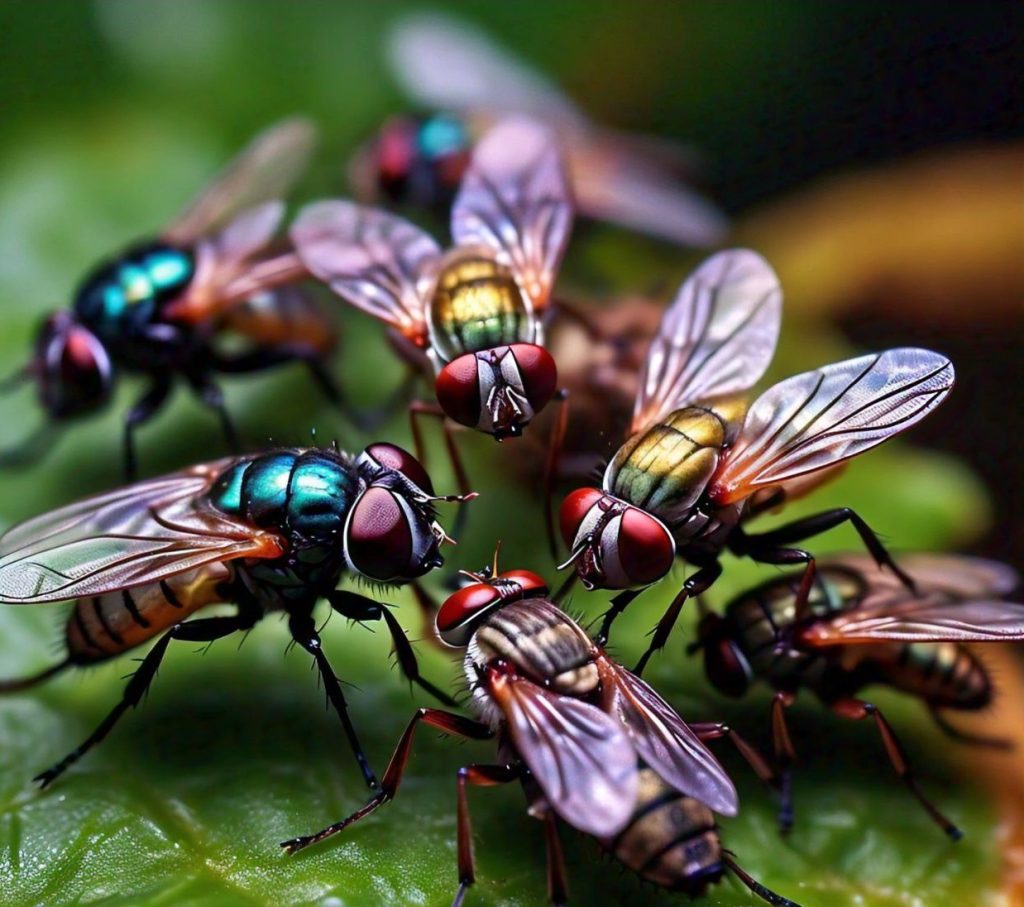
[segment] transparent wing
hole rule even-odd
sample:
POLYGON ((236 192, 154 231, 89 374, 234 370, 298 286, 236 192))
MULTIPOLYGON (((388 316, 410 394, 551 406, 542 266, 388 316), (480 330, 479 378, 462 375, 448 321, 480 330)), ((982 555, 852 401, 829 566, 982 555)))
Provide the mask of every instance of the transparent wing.
POLYGON ((900 348, 841 362, 787 379, 768 390, 753 404, 735 444, 725 452, 709 494, 718 505, 740 501, 759 488, 778 485, 802 475, 824 469, 862 453, 915 424, 943 400, 954 384, 954 368, 947 358, 924 349, 900 348))
POLYGON ((716 812, 730 817, 738 812, 738 797, 734 785, 715 758, 678 714, 645 682, 603 655, 597 662, 602 681, 605 709, 621 722, 641 758, 671 787, 704 803, 716 812))
POLYGON ((383 211, 340 200, 315 202, 303 208, 292 225, 290 234, 297 253, 310 272, 351 304, 395 328, 418 345, 425 345, 427 334, 424 288, 441 254, 438 244, 428 234, 401 218, 383 211))
POLYGON ((293 118, 278 123, 257 136, 227 167, 190 207, 180 214, 163 235, 171 243, 187 245, 223 227, 240 212, 286 195, 303 171, 315 145, 316 133, 312 123, 302 118, 293 118))
MULTIPOLYGON (((899 555, 899 565, 913 579, 918 590, 922 592, 942 592, 962 599, 1000 597, 1010 595, 1020 586, 1020 575, 1011 566, 993 560, 946 553, 913 553, 899 555)), ((891 570, 880 568, 868 554, 850 553, 819 560, 819 570, 835 567, 854 571, 863 577, 869 590, 864 601, 870 601, 874 596, 897 591, 904 600, 910 594, 901 580, 891 570)))
POLYGON ((864 605, 829 620, 815 621, 800 632, 800 643, 815 647, 886 642, 1003 642, 1024 640, 1024 605, 997 600, 952 601, 946 596, 934 593, 912 601, 878 607, 864 605))
POLYGON ((563 159, 553 133, 537 121, 516 117, 503 120, 490 130, 477 145, 453 205, 452 216, 452 234, 457 245, 486 245, 494 251, 498 260, 512 269, 518 283, 526 292, 536 310, 540 311, 547 305, 557 270, 570 236, 573 218, 572 195, 563 159))
POLYGON ((638 773, 637 754, 622 728, 609 716, 594 706, 571 698, 554 694, 521 677, 502 675, 490 678, 489 690, 504 714, 512 741, 554 810, 567 822, 583 832, 603 837, 616 834, 630 820, 638 793, 638 773))
POLYGON ((722 251, 706 260, 683 284, 664 316, 651 344, 640 381, 631 434, 641 430, 682 406, 717 396, 746 391, 758 381, 771 362, 781 323, 781 291, 776 274, 763 258, 748 249, 722 251))
POLYGON ((574 193, 581 214, 655 236, 684 247, 710 247, 721 242, 728 229, 727 217, 709 201, 687 186, 661 162, 623 145, 604 147, 594 137, 593 141, 572 142, 567 149, 574 193))
POLYGON ((583 128, 586 122, 582 112, 551 83, 513 57, 482 32, 459 20, 437 13, 418 13, 401 18, 390 32, 387 49, 389 63, 402 90, 418 104, 430 108, 448 110, 486 109, 502 113, 521 113, 547 120, 555 124, 583 128))
POLYGON ((0 602, 14 604, 48 602, 100 594, 154 581, 207 564, 242 557, 267 558, 279 556, 285 548, 282 539, 214 510, 204 498, 214 480, 234 459, 224 459, 85 499, 13 527, 0 538, 0 602))

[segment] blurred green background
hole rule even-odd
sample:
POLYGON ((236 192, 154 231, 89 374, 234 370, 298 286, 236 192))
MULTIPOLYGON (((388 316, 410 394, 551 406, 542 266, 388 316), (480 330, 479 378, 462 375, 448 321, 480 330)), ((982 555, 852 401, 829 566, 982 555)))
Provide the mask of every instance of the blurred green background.
MULTIPOLYGON (((321 826, 358 806, 364 795, 335 721, 324 711, 304 654, 284 651, 285 629, 268 620, 239 651, 227 640, 199 658, 184 646, 168 658, 146 708, 127 717, 111 738, 45 794, 33 791, 27 779, 75 745, 114 703, 131 659, 77 674, 0 705, 0 904, 446 905, 454 892, 454 778, 457 765, 490 758, 489 748, 421 735, 399 800, 347 836, 292 860, 281 855, 275 842, 321 826)), ((0 364, 20 365, 42 313, 64 304, 82 271, 132 239, 160 228, 251 135, 277 118, 300 111, 319 122, 324 143, 299 197, 342 192, 347 155, 386 115, 406 108, 379 53, 389 21, 424 4, 191 0, 32 3, 0 2, 0 364)), ((1024 6, 1009 3, 931 4, 564 2, 444 4, 556 79, 600 122, 683 139, 700 151, 700 186, 735 217, 743 240, 761 247, 748 215, 839 174, 966 146, 1014 146, 1024 133, 1024 6)), ((871 728, 840 726, 808 702, 796 711, 794 730, 806 753, 797 782, 800 825, 789 842, 775 834, 772 800, 725 750, 722 759, 736 771, 746 810, 722 832, 741 862, 768 885, 808 905, 999 903, 995 814, 917 706, 883 694, 878 698, 901 730, 925 787, 968 835, 953 849, 890 776, 871 728)), ((1024 536, 1012 517, 1022 503, 1018 445, 1022 425, 1019 286, 997 322, 968 294, 969 318, 938 309, 817 310, 796 298, 773 377, 887 343, 926 343, 954 356, 961 380, 957 394, 911 438, 873 454, 794 513, 851 503, 898 548, 967 546, 1020 562, 1024 536)), ((132 384, 107 415, 70 429, 46 462, 25 473, 0 476, 0 518, 5 524, 120 481, 119 410, 139 389, 132 384)), ((539 539, 539 505, 512 485, 508 452, 477 436, 463 438, 479 498, 450 566, 479 567, 502 536, 506 563, 553 572, 539 539)), ((524 905, 543 901, 542 841, 517 789, 473 792, 481 877, 468 903, 524 905)), ((384 636, 333 621, 324 634, 339 675, 350 682, 354 715, 379 772, 414 703, 390 669, 384 636)), ((250 443, 305 443, 314 429, 355 449, 366 441, 319 404, 298 369, 227 383, 228 398, 250 443)), ((566 270, 574 285, 605 293, 671 287, 700 257, 607 229, 590 229, 574 243, 566 270)), ((767 697, 728 707, 711 695, 677 639, 649 674, 686 716, 701 720, 724 716, 767 745, 767 697)), ((222 454, 222 443, 209 417, 183 393, 166 414, 141 433, 140 453, 147 473, 222 454)), ((342 312, 346 341, 335 367, 353 398, 382 401, 400 377, 376 325, 342 312)), ((565 833, 570 876, 578 903, 672 903, 598 856, 594 843, 565 833)), ((59 634, 60 607, 0 612, 0 667, 10 677, 46 665, 59 634)), ((618 645, 630 660, 672 591, 667 583, 621 622, 618 645)), ((4 445, 29 433, 40 417, 27 393, 0 401, 4 445)), ((747 891, 728 881, 708 895, 708 904, 749 904, 747 891)), ((715 602, 757 574, 747 565, 730 565, 715 602)), ((823 538, 817 551, 850 547, 855 537, 843 529, 823 538)), ((432 677, 455 677, 454 666, 427 652, 432 677)), ((574 607, 596 616, 604 598, 576 595, 574 607)), ((408 444, 401 419, 380 434, 408 444)), ((451 486, 435 449, 435 483, 451 486)), ((418 631, 411 606, 404 623, 418 631)))

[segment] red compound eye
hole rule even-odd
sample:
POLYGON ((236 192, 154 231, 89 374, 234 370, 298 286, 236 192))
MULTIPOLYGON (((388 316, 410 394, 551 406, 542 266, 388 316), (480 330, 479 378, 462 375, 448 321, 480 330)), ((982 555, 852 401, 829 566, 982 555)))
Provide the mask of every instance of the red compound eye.
POLYGON ((441 606, 436 617, 436 626, 438 634, 444 643, 454 647, 463 647, 467 645, 475 629, 475 619, 488 609, 500 604, 502 599, 497 589, 489 583, 478 583, 463 588, 452 594, 441 606))
POLYGON ((437 376, 435 383, 435 392, 439 403, 447 415, 458 423, 475 428, 479 424, 481 413, 480 389, 477 368, 477 356, 470 352, 461 356, 448 363, 437 376))
POLYGON ((675 543, 661 522, 639 509, 629 507, 623 515, 616 543, 618 560, 629 585, 646 585, 663 577, 671 568, 675 554, 675 543))
POLYGON ((384 582, 408 575, 414 550, 413 531, 406 512, 390 489, 370 487, 357 500, 346 531, 346 548, 349 560, 358 572, 372 579, 384 582))
POLYGON ((431 480, 421 463, 410 453, 395 445, 381 442, 370 445, 366 449, 366 453, 374 460, 384 467, 400 472, 428 494, 433 495, 433 488, 431 480))
POLYGON ((561 505, 559 515, 560 528, 565 545, 571 549, 574 544, 580 525, 588 513, 604 496, 603 492, 595 487, 577 489, 566 496, 561 505))
POLYGON ((537 345, 516 343, 510 346, 510 350, 516 360, 527 399, 534 413, 540 412, 552 398, 557 388, 557 368, 553 358, 546 349, 537 345))
POLYGON ((112 390, 113 372, 109 356, 99 339, 88 329, 71 321, 65 313, 58 313, 46 321, 37 339, 37 369, 43 402, 49 412, 56 418, 69 416, 95 408, 106 402, 112 390))

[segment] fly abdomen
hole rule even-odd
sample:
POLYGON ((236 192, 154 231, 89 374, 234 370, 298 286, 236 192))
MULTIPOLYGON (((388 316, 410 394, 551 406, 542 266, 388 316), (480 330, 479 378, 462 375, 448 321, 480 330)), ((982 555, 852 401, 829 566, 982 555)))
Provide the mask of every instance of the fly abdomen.
POLYGON ((640 770, 640 788, 635 811, 627 826, 613 838, 601 839, 602 846, 622 863, 645 879, 663 888, 698 895, 723 876, 724 868, 721 859, 721 845, 713 813, 702 803, 671 788, 650 768, 645 767, 640 770))
POLYGON ((913 643, 894 646, 891 659, 874 658, 876 669, 882 680, 900 690, 920 697, 933 706, 944 708, 975 709, 982 708, 991 701, 992 691, 991 680, 983 664, 967 647, 949 642, 937 643, 913 643))
POLYGON ((122 653, 151 639, 204 606, 224 601, 220 586, 230 577, 229 567, 216 563, 170 577, 164 581, 77 600, 66 627, 66 641, 70 660, 76 664, 94 663, 122 653))

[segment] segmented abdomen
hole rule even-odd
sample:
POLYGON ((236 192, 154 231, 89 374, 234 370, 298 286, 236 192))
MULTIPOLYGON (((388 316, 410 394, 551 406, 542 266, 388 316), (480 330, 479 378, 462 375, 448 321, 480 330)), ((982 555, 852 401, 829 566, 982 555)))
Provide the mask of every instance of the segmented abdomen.
POLYGON ((285 287, 261 293, 230 308, 223 317, 222 327, 240 334, 258 344, 268 346, 292 346, 309 350, 319 355, 327 355, 337 343, 335 327, 323 309, 298 287, 285 287))
POLYGON ((223 564, 215 563, 195 570, 175 575, 161 582, 77 600, 66 627, 66 641, 70 660, 77 664, 94 663, 122 653, 151 639, 204 606, 224 601, 219 586, 230 578, 230 569, 223 564))
POLYGON ((948 643, 916 643, 891 646, 891 658, 872 658, 881 680, 902 691, 920 697, 929 703, 938 707, 971 709, 981 708, 991 701, 992 691, 991 680, 983 664, 965 646, 948 643))
POLYGON ((602 846, 626 866, 647 880, 666 889, 697 895, 722 877, 724 869, 721 859, 721 845, 713 813, 702 803, 671 788, 652 769, 644 767, 640 772, 640 788, 635 811, 627 826, 613 838, 601 839, 602 846))

